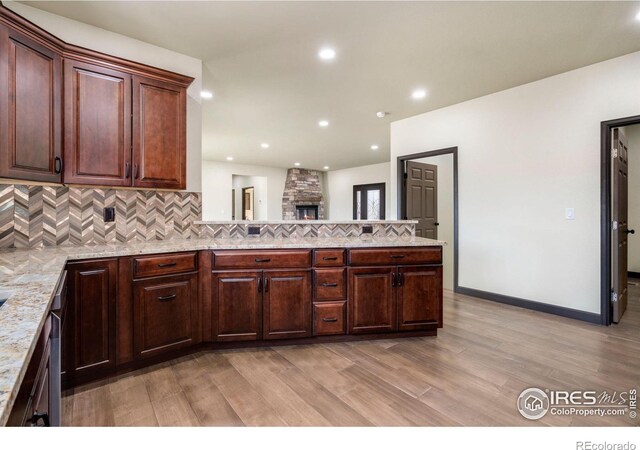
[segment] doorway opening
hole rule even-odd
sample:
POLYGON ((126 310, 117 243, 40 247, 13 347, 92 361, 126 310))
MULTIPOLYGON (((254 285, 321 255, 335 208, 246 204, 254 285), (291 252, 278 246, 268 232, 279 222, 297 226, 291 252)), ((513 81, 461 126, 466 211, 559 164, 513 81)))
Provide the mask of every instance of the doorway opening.
POLYGON ((416 229, 416 236, 447 241, 448 245, 443 248, 444 270, 444 287, 455 292, 459 290, 458 279, 458 170, 457 147, 400 156, 397 161, 398 179, 398 219, 417 220, 416 229))
POLYGON ((246 187, 242 189, 242 220, 254 220, 254 187, 246 187))
POLYGON ((625 118, 602 122, 601 128, 601 323, 605 325, 622 322, 627 307, 638 307, 638 298, 630 298, 629 285, 640 285, 640 237, 634 237, 635 231, 633 227, 640 224, 640 116, 625 118))

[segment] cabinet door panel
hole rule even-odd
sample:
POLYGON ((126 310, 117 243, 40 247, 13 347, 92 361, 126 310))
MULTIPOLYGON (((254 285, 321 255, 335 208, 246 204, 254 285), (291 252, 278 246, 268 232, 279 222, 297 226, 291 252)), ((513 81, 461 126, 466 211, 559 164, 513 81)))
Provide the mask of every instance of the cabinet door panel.
POLYGON ((0 67, 0 121, 0 176, 27 180, 57 182, 61 182, 61 159, 57 163, 55 158, 61 158, 61 124, 62 65, 60 55, 53 51, 23 36, 19 32, 0 26, 0 45, 3 49, 0 67))
POLYGON ((162 279, 152 279, 135 283, 134 293, 135 309, 134 315, 135 331, 135 346, 137 358, 146 358, 170 351, 189 346, 195 343, 197 334, 198 311, 197 288, 197 275, 179 276, 162 279))
POLYGON ((65 164, 65 183, 94 184, 116 186, 131 186, 131 78, 128 74, 93 65, 65 59, 65 164))
POLYGON ((441 324, 442 284, 442 267, 426 267, 403 267, 399 269, 400 283, 398 290, 398 330, 403 331, 418 330, 428 328, 441 324))
POLYGON ((278 339, 306 337, 311 335, 311 273, 307 271, 264 271, 264 298, 263 302, 264 320, 263 328, 264 332, 264 339, 278 339))
POLYGON ((257 340, 262 338, 262 295, 259 291, 259 282, 261 287, 262 271, 251 271, 249 272, 214 272, 212 276, 212 297, 213 311, 212 315, 214 339, 220 341, 238 341, 257 340))
POLYGON ((377 268, 349 268, 349 309, 350 313, 349 324, 350 333, 356 334, 363 333, 388 332, 396 330, 396 308, 395 289, 392 285, 392 275, 395 271, 395 267, 381 267, 377 268))
POLYGON ((134 186, 142 187, 182 189, 186 188, 186 93, 185 89, 166 83, 144 78, 134 77, 133 86, 133 116, 134 182, 134 186))
POLYGON ((117 260, 111 259, 70 264, 68 268, 70 283, 70 291, 71 322, 70 327, 73 331, 70 345, 72 350, 68 356, 71 361, 67 360, 69 372, 80 375, 86 372, 93 372, 106 368, 112 368, 115 364, 115 332, 117 260))

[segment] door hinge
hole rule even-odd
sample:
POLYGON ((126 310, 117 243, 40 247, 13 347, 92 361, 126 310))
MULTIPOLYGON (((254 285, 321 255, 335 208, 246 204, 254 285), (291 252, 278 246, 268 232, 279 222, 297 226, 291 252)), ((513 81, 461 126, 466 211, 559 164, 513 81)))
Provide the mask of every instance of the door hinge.
POLYGON ((615 292, 613 292, 612 295, 612 303, 617 303, 618 299, 618 294, 615 292))
POLYGON ((612 226, 612 228, 614 231, 618 229, 618 223, 617 221, 613 221, 612 226))
POLYGON ((612 158, 617 158, 618 156, 618 150, 617 148, 613 148, 612 151, 612 158))

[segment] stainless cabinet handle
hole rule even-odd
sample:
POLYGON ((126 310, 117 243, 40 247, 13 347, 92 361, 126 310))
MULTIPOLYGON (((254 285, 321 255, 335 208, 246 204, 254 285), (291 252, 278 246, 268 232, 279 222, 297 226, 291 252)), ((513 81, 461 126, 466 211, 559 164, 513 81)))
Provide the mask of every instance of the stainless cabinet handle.
POLYGON ((156 298, 160 301, 169 301, 174 299, 178 296, 175 294, 171 294, 173 295, 161 296, 160 296, 156 298))
POLYGON ((322 283, 321 286, 324 287, 336 287, 339 285, 336 283, 322 283))
POLYGON ((322 321, 325 322, 329 323, 336 322, 339 320, 336 318, 322 318, 322 321))
POLYGON ((158 266, 159 268, 172 267, 176 266, 177 264, 176 262, 172 262, 170 263, 162 263, 158 264, 158 266))
POLYGON ((258 263, 264 263, 269 262, 272 260, 269 258, 262 258, 264 259, 259 258, 255 258, 255 262, 258 263))

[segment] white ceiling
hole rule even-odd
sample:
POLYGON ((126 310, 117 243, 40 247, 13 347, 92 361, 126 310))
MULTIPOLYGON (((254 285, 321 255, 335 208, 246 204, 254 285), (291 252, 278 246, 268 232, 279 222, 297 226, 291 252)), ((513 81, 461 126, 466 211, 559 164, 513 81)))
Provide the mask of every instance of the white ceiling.
POLYGON ((303 167, 335 169, 389 161, 389 122, 540 79, 621 55, 640 50, 640 22, 634 18, 640 10, 639 2, 233 2, 92 2, 36 1, 26 4, 202 59, 205 63, 204 86, 215 93, 215 99, 204 101, 203 158, 222 161, 233 155, 234 162, 284 167, 300 162, 303 167), (328 44, 337 50, 337 58, 330 63, 318 60, 317 51, 328 44), (428 89, 428 96, 422 101, 411 100, 410 93, 416 86, 428 89), (327 118, 332 124, 324 130, 317 126, 318 120, 327 118), (391 114, 379 120, 374 113, 381 110, 391 114), (271 144, 267 151, 260 148, 262 141, 271 144), (372 143, 381 146, 377 152, 370 149, 372 143))

